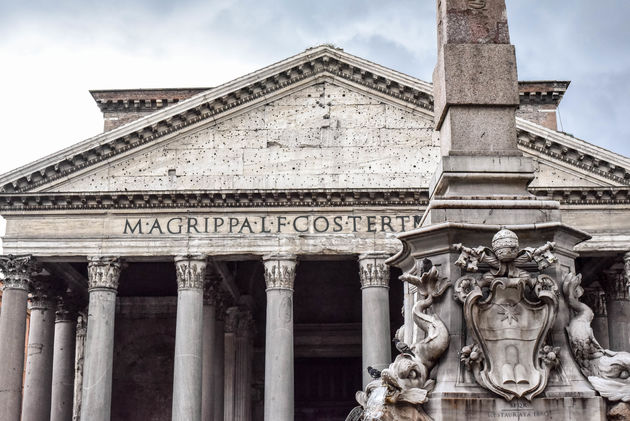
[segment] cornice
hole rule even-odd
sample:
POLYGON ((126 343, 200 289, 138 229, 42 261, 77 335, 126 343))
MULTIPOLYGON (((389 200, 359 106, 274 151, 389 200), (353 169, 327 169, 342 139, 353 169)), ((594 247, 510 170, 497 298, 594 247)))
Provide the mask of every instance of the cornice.
POLYGON ((560 202, 563 205, 623 205, 630 204, 630 188, 623 185, 623 187, 550 187, 551 188, 544 187, 530 188, 529 191, 540 199, 553 200, 560 202))
POLYGON ((428 189, 424 188, 414 189, 359 189, 337 190, 328 189, 306 190, 243 190, 221 191, 173 191, 127 192, 75 193, 22 193, 0 194, 0 211, 83 210, 114 209, 158 209, 181 208, 241 208, 274 207, 321 207, 420 206, 426 206, 429 201, 428 189))
POLYGON ((563 162, 575 167, 580 168, 623 185, 630 185, 630 159, 590 144, 584 141, 562 133, 551 130, 517 117, 517 142, 523 151, 535 154, 537 153, 563 162))

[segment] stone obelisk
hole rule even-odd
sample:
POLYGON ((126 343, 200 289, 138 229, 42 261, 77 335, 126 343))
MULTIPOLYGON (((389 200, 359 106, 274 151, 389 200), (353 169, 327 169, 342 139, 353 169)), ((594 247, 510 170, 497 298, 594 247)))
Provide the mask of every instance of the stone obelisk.
MULTIPOLYGON (((563 273, 575 270, 573 247, 590 236, 560 222, 558 202, 538 199, 528 192, 527 186, 535 177, 534 160, 523 156, 517 146, 515 111, 519 104, 515 48, 510 43, 505 0, 437 0, 438 61, 433 76, 436 131, 441 143, 441 160, 430 186, 430 202, 423 218, 422 228, 398 236, 406 247, 387 262, 407 272, 413 271, 424 258, 430 259, 442 276, 454 283, 467 273, 455 264, 460 254, 455 244, 462 243, 470 247, 490 245, 493 235, 505 227, 517 234, 521 247, 538 247, 548 242, 554 242, 557 261, 543 271, 560 286, 563 273)), ((566 301, 559 293, 557 315, 545 341, 560 349, 558 357, 561 363, 551 374, 544 390, 531 400, 517 398, 510 401, 481 386, 460 360, 463 347, 472 343, 471 326, 467 326, 461 304, 453 300, 454 290, 452 286, 443 296, 434 300, 427 312, 438 315, 448 329, 450 342, 437 367, 434 388, 422 408, 435 420, 458 420, 475 421, 514 416, 520 419, 536 420, 561 419, 604 420, 605 404, 589 386, 574 360, 565 333, 570 314, 566 301)), ((420 341, 411 316, 406 318, 405 341, 411 343, 420 341)), ((485 364, 492 364, 493 355, 489 352, 485 364)), ((497 332, 497 338, 510 333, 497 332)), ((414 301, 410 293, 405 300, 414 301)), ((534 277, 536 269, 529 269, 534 277)))

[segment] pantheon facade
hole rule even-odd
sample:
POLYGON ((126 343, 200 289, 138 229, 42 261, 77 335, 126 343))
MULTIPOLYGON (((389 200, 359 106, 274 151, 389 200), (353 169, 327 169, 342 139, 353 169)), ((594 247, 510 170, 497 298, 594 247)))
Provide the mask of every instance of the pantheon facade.
MULTIPOLYGON (((435 129, 433 85, 324 44, 216 87, 181 89, 104 90, 91 92, 104 117, 104 133, 0 176, 0 213, 7 221, 1 261, 3 289, 0 319, 0 420, 14 421, 75 420, 195 420, 234 421, 276 421, 272 414, 280 411, 299 421, 343 420, 356 404, 355 393, 373 380, 366 367, 383 370, 398 352, 391 338, 413 338, 411 308, 419 292, 398 278, 404 271, 384 263, 402 250, 399 237, 424 227, 435 171, 444 163, 440 145, 444 134, 435 129)), ((539 212, 558 215, 563 223, 585 233, 571 250, 576 270, 582 272, 583 298, 594 311, 593 331, 604 348, 630 350, 628 276, 623 267, 630 257, 630 159, 557 130, 556 109, 568 87, 567 81, 520 81, 514 125, 516 148, 533 166, 526 192, 541 203, 558 203, 539 212)))

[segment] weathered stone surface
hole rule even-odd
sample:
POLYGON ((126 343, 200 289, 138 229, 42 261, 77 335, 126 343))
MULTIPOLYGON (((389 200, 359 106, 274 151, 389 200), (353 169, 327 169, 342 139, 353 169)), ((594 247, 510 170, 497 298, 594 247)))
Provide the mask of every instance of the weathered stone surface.
POLYGON ((118 301, 116 319, 113 378, 112 421, 144 421, 148 419, 160 421, 171 420, 172 401, 173 371, 177 301, 175 297, 120 297, 118 301))
POLYGON ((56 191, 119 190, 155 190, 203 187, 210 189, 280 188, 355 187, 402 186, 412 179, 415 186, 427 182, 438 159, 438 150, 432 138, 431 121, 426 115, 385 103, 359 92, 327 82, 315 84, 237 116, 206 126, 145 151, 139 152, 114 164, 56 187, 56 191))

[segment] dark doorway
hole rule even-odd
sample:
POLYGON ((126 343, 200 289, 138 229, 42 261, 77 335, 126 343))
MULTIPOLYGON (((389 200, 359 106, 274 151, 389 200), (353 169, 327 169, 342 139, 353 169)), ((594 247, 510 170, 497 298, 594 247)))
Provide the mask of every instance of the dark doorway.
POLYGON ((357 404, 355 400, 355 393, 361 389, 361 357, 346 357, 344 358, 296 358, 295 363, 295 421, 344 421, 349 413, 357 404))

